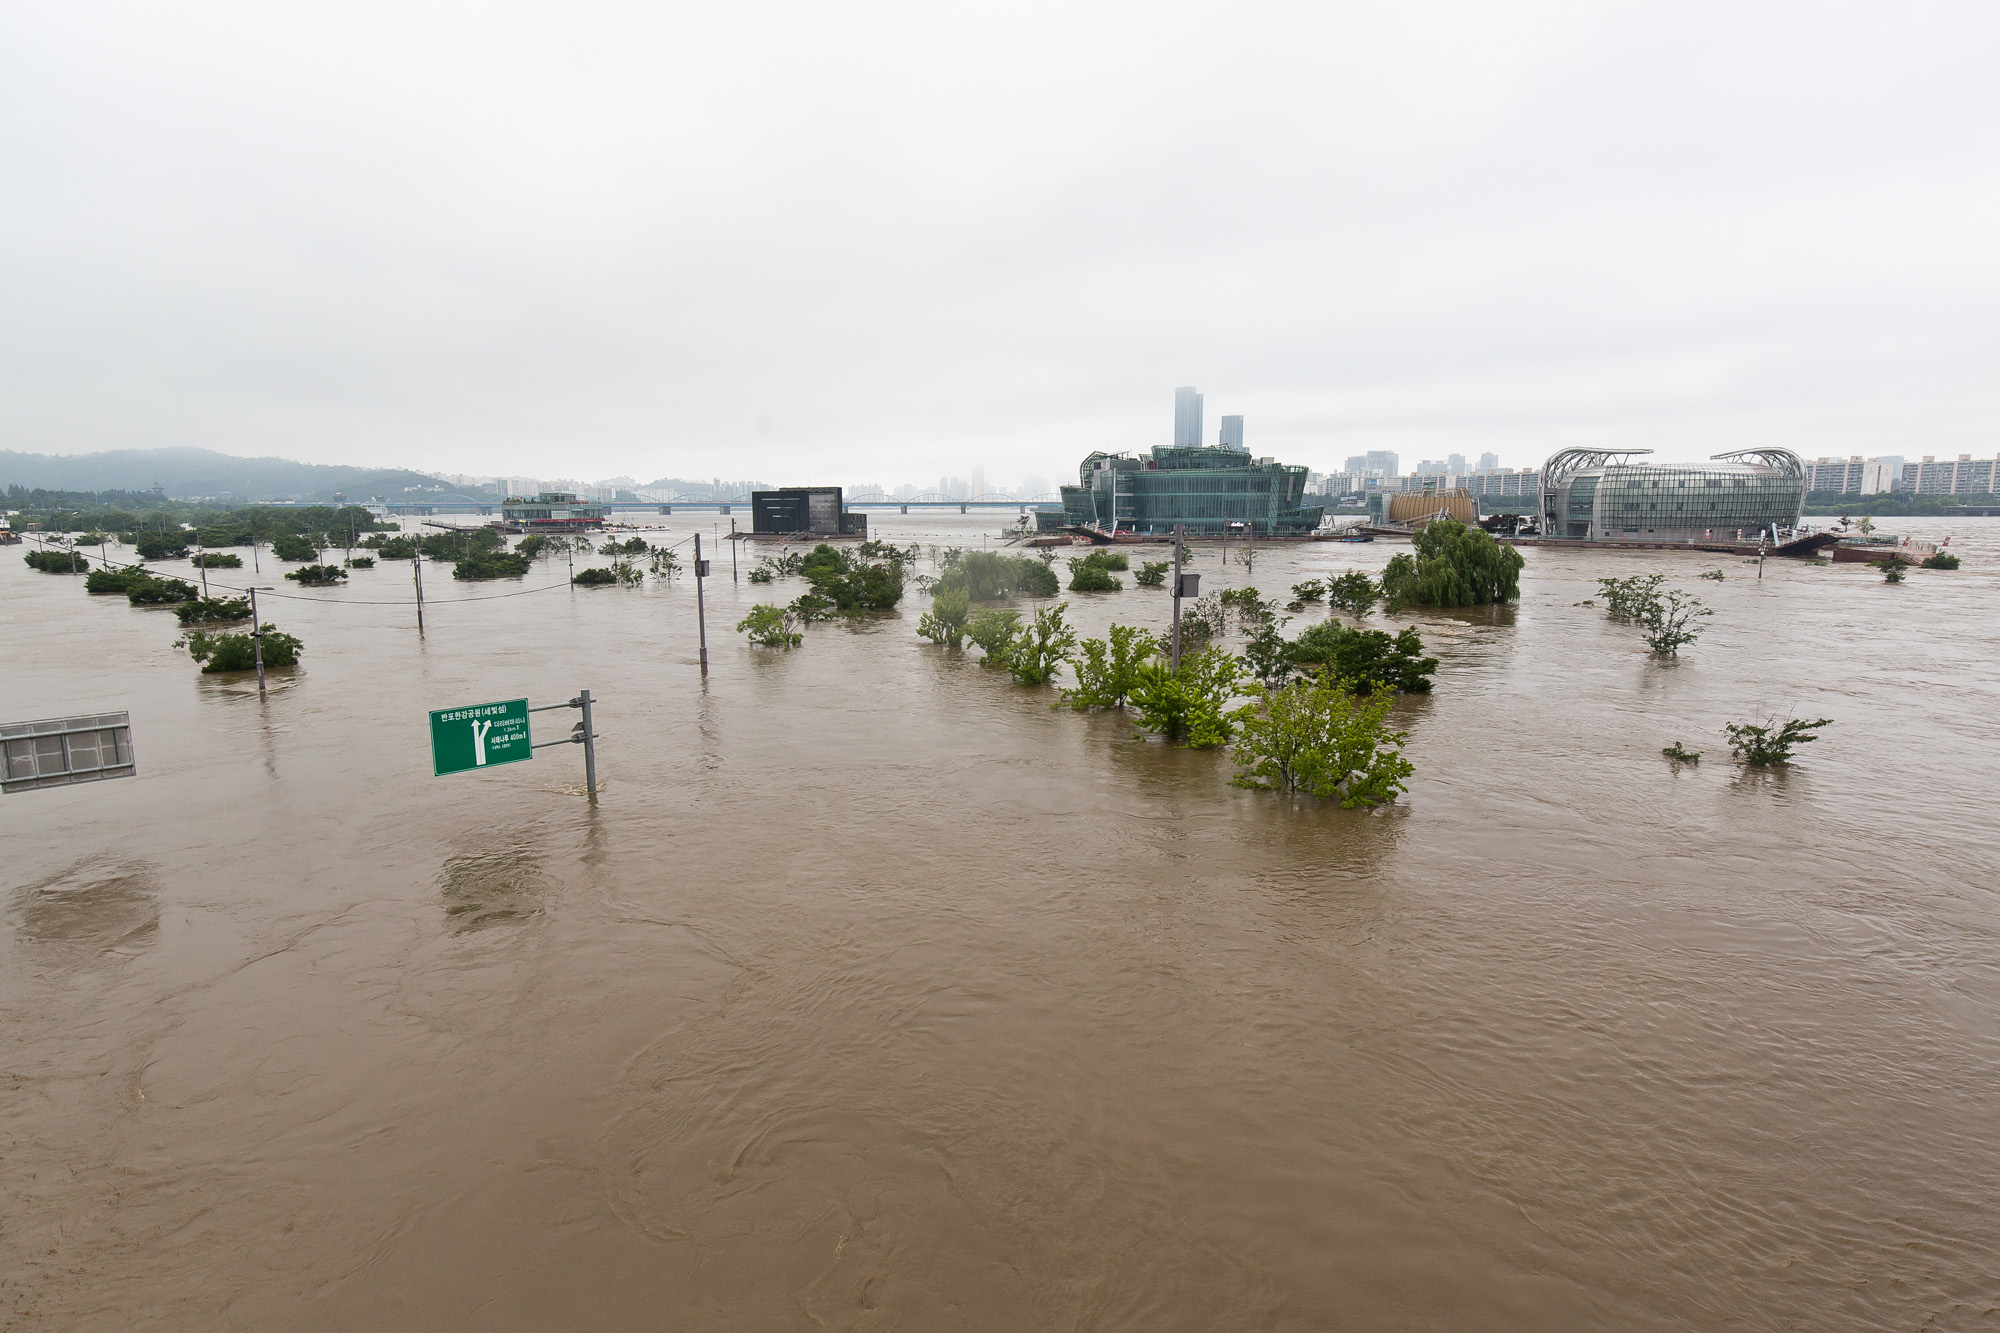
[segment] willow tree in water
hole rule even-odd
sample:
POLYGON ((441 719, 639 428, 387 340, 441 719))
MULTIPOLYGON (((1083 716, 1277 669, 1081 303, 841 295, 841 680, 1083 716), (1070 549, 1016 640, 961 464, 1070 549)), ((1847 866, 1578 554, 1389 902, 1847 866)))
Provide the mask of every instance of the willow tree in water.
POLYGON ((1519 595, 1519 574, 1525 562, 1517 549, 1502 545, 1482 530, 1470 529, 1457 520, 1435 520, 1413 536, 1414 555, 1401 553, 1391 559, 1382 574, 1383 598, 1392 612, 1408 606, 1459 607, 1508 602, 1519 595))

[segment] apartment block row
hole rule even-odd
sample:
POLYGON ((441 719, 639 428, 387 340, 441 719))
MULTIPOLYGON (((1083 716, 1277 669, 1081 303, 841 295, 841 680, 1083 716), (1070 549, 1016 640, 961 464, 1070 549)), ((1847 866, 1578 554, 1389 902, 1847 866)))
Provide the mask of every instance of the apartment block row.
POLYGON ((2000 477, 2000 457, 1979 459, 1962 453, 1956 459, 1942 460, 1927 455, 1915 462, 1896 455, 1865 459, 1857 454, 1844 460, 1824 457, 1806 463, 1807 491, 1867 495, 1901 491, 1923 494, 1992 494, 2000 477))

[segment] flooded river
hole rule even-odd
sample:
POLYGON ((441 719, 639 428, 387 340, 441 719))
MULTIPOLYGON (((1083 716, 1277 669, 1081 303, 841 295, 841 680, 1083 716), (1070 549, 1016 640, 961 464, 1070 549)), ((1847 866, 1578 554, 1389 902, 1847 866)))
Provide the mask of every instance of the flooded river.
MULTIPOLYGON (((1890 525, 1954 542, 1966 567, 1889 586, 1868 569, 1530 549, 1517 609, 1410 616, 1442 663, 1434 695, 1401 705, 1417 775, 1401 803, 1373 815, 1231 788, 1226 755, 1171 749, 915 639, 918 595, 896 617, 814 627, 796 652, 751 650, 732 626, 767 591, 733 581, 725 542, 708 593, 710 676, 698 677, 693 584, 570 592, 560 563, 516 583, 458 585, 429 565, 427 635, 416 636, 407 563, 385 563, 326 593, 275 584, 269 618, 306 641, 304 665, 270 693, 195 673, 168 612, 134 609, 0 554, 5 721, 129 707, 140 778, 0 798, 0 1325, 25 1328, 1356 1329, 2000 1328, 2000 614, 2000 519, 1890 525), (432 777, 426 710, 511 697, 556 704, 584 686, 597 696, 603 797, 590 805, 572 746, 499 770, 432 777), (1589 605, 1597 576, 1663 570, 1718 609, 1706 637, 1671 664, 1589 605), (1720 727, 1776 714, 1836 720, 1790 771, 1752 775, 1731 765, 1720 727), (1678 739, 1705 758, 1676 772, 1659 751, 1678 739)), ((1393 546, 1262 548, 1252 571, 1200 551, 1206 589, 1381 567, 1393 546)), ((1167 598, 1127 589, 1069 598, 1081 626, 1166 622, 1167 598)), ((977 547, 994 518, 870 516, 878 536, 977 547)), ((565 712, 536 715, 538 739, 568 731, 565 712)))

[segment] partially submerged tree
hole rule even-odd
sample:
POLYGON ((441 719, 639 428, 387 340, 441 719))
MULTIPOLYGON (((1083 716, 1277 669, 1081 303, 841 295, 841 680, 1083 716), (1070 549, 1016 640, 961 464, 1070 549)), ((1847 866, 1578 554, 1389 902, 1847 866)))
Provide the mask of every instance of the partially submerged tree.
POLYGON ((1393 636, 1384 631, 1349 628, 1330 619, 1308 629, 1289 645, 1287 656, 1293 669, 1323 671, 1355 693, 1371 694, 1383 688, 1410 693, 1428 692, 1439 663, 1437 658, 1425 656, 1421 637, 1412 626, 1393 636))
POLYGON ((1122 581, 1114 577, 1110 571, 1111 567, 1100 552, 1095 552, 1088 556, 1067 560, 1071 573, 1069 588, 1074 592, 1092 592, 1117 591, 1122 589, 1122 581))
POLYGON ((1053 678, 1076 646, 1076 633, 1065 621, 1067 602, 1037 608, 1033 621, 1011 645, 1006 665, 1018 681, 1032 685, 1045 684, 1053 678))
POLYGON ((1327 583, 1327 598, 1331 606, 1359 618, 1365 617, 1381 597, 1381 591, 1376 582, 1360 571, 1348 571, 1327 583))
POLYGON ((298 582, 305 586, 330 586, 346 580, 348 576, 346 570, 337 565, 307 565, 297 570, 289 572, 284 575, 286 579, 298 582))
POLYGON ((200 597, 199 589, 194 585, 178 579, 147 577, 132 581, 125 591, 131 605, 169 605, 196 600, 200 597))
POLYGON ((1234 721, 1227 709, 1242 675, 1238 659, 1219 648, 1210 647, 1192 652, 1184 650, 1178 671, 1162 656, 1138 668, 1128 699, 1138 712, 1142 726, 1172 742, 1199 749, 1223 746, 1234 734, 1234 721))
POLYGON ((1606 608, 1607 616, 1615 620, 1642 620, 1659 599, 1665 584, 1665 576, 1659 573, 1621 578, 1599 578, 1600 596, 1606 608))
POLYGON ((919 635, 935 643, 954 649, 961 648, 965 639, 970 616, 970 597, 963 588, 940 589, 934 597, 931 609, 921 617, 917 629, 919 635))
MULTIPOLYGON (((256 664, 257 650, 251 633, 214 634, 203 630, 193 630, 176 641, 176 646, 185 646, 196 661, 202 663, 204 673, 221 673, 253 670, 256 664)), ((261 627, 263 665, 267 668, 284 668, 296 665, 302 652, 302 642, 294 636, 276 630, 274 625, 267 623, 261 627)))
POLYGON ((180 624, 187 626, 233 623, 249 619, 252 614, 248 598, 197 599, 175 606, 175 612, 180 624))
POLYGON ((992 552, 966 552, 951 548, 940 557, 943 572, 935 586, 939 589, 963 588, 974 603, 1000 600, 1017 594, 1037 599, 1051 597, 1060 591, 1058 576, 1046 563, 1030 557, 1011 557, 992 552))
POLYGON ((789 609, 770 604, 757 604, 737 626, 738 630, 746 634, 752 643, 770 647, 789 648, 798 646, 803 639, 795 613, 789 609))
POLYGON ((1084 639, 1078 644, 1073 666, 1077 681, 1076 689, 1064 692, 1062 701, 1077 710, 1117 707, 1125 704, 1138 678, 1139 669, 1163 647, 1157 635, 1143 628, 1111 624, 1104 639, 1084 639))
POLYGON ((1792 719, 1780 724, 1773 718, 1763 725, 1730 723, 1724 727, 1737 760, 1753 768, 1788 764, 1796 747, 1819 739, 1817 732, 1834 721, 1824 718, 1810 720, 1792 719))
POLYGON ((1147 587, 1160 587, 1164 585, 1167 575, 1171 568, 1171 562, 1144 562, 1134 576, 1136 585, 1147 587))
POLYGON ((319 548, 312 539, 303 534, 281 533, 274 537, 270 544, 274 555, 280 560, 288 562, 313 562, 319 559, 319 548))
POLYGON ((1434 520, 1412 536, 1414 554, 1400 554, 1390 559, 1381 579, 1384 600, 1392 612, 1411 606, 1448 608, 1503 603, 1518 596, 1523 557, 1515 547, 1498 543, 1482 529, 1470 528, 1455 520, 1434 520))
POLYGON ((967 637, 984 652, 984 664, 991 666, 1006 666, 1021 631, 1019 613, 1009 609, 990 609, 981 612, 969 621, 966 632, 967 637))
POLYGON ((1679 648, 1693 643, 1705 628, 1699 622, 1715 613, 1698 599, 1674 589, 1669 589, 1652 600, 1645 610, 1641 622, 1645 638, 1653 653, 1665 655, 1677 655, 1679 648))
POLYGON ((1392 800, 1405 788, 1414 768, 1401 752, 1408 734, 1389 729, 1386 720, 1394 701, 1394 692, 1385 689, 1358 696, 1323 672, 1282 686, 1260 691, 1257 704, 1238 713, 1239 732, 1232 754, 1241 768, 1233 783, 1255 789, 1306 793, 1325 799, 1338 798, 1344 808, 1373 807, 1392 800))
POLYGON ((589 567, 574 573, 571 581, 576 586, 593 587, 613 585, 620 582, 619 577, 612 569, 600 567, 589 567))
POLYGON ((243 567, 241 557, 232 553, 200 552, 190 558, 196 568, 228 568, 237 569, 243 567))
POLYGON ((502 578, 516 578, 524 576, 530 569, 532 562, 530 558, 521 554, 495 551, 477 551, 459 558, 453 565, 453 579, 468 581, 481 581, 502 578))
POLYGON ((1920 563, 1922 568, 1936 570, 1955 570, 1960 568, 1961 561, 1957 555, 1944 552, 1938 552, 1924 558, 1920 563))

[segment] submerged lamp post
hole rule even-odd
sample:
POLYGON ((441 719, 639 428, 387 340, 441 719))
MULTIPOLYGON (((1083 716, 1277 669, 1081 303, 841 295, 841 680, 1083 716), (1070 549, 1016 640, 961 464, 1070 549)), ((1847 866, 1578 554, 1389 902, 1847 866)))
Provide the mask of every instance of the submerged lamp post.
MULTIPOLYGON (((266 681, 261 648, 262 629, 257 607, 256 595, 259 590, 258 585, 251 585, 249 589, 252 614, 252 630, 253 650, 259 695, 263 699, 266 689, 266 681)), ((274 590, 267 587, 262 590, 274 590)))
POLYGON ((700 534, 696 532, 693 540, 694 562, 694 574, 697 587, 697 593, 700 671, 705 676, 708 669, 708 658, 705 633, 705 606, 702 582, 709 572, 709 562, 702 558, 700 534))

